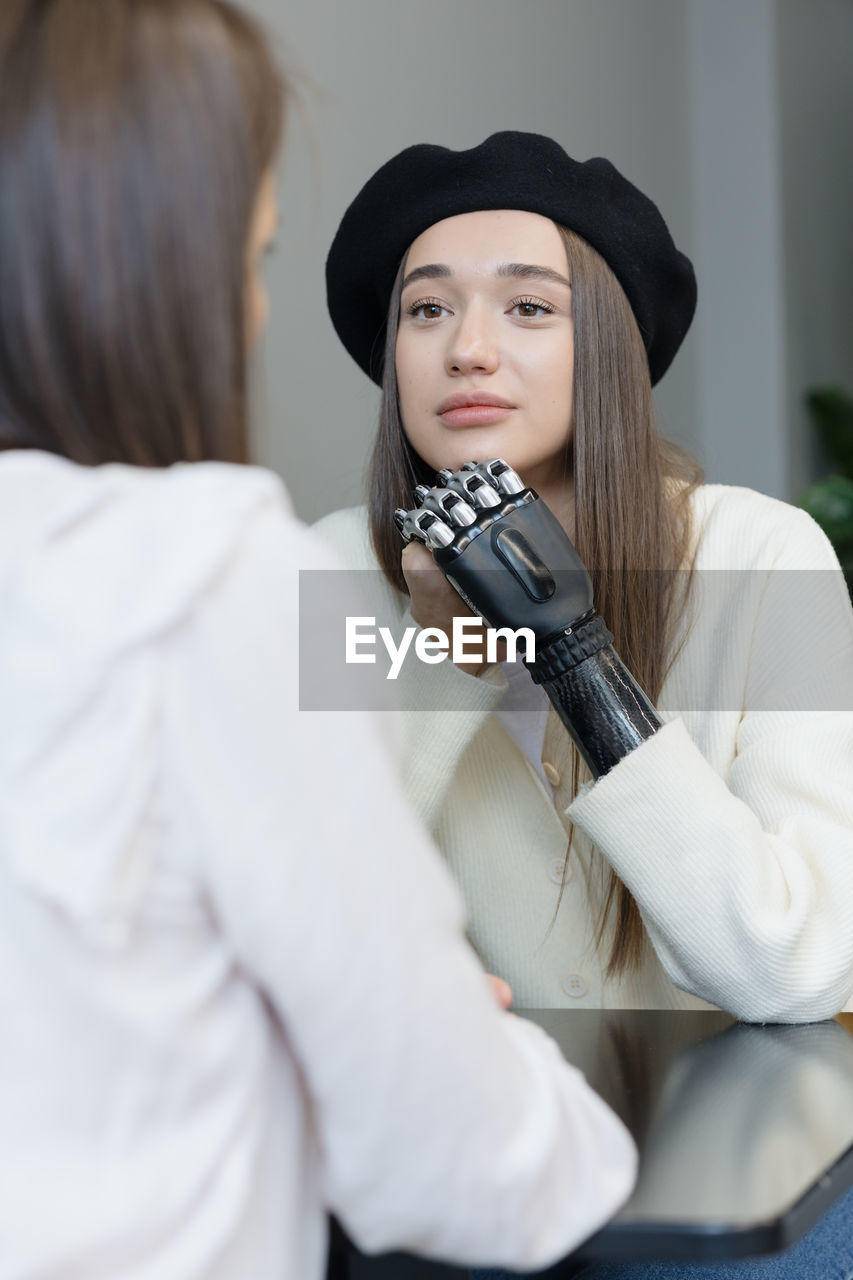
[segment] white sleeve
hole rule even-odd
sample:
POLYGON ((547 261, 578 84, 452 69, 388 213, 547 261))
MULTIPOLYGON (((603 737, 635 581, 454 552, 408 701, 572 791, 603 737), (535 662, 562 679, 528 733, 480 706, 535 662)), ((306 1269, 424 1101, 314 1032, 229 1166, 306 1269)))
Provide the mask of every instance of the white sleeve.
POLYGON ((203 869, 218 917, 244 967, 267 994, 304 1077, 323 1163, 327 1203, 365 1250, 403 1248, 464 1262, 540 1268, 569 1251, 614 1213, 631 1189, 636 1153, 622 1125, 540 1030, 500 1011, 464 935, 461 903, 443 864, 405 804, 372 719, 361 712, 302 713, 298 707, 296 570, 329 565, 313 536, 273 511, 258 519, 236 562, 182 637, 171 667, 169 723, 184 757, 186 793, 197 813, 204 849, 203 869))
MULTIPOLYGON (((669 723, 571 804, 567 814, 593 840, 636 898, 655 948, 672 982, 748 1021, 816 1021, 836 1014, 853 993, 853 614, 837 561, 824 535, 804 513, 790 513, 789 535, 772 571, 763 578, 746 672, 733 762, 725 777, 719 775, 692 741, 681 719, 669 723)), ((725 665, 725 635, 719 636, 717 652, 725 665)))

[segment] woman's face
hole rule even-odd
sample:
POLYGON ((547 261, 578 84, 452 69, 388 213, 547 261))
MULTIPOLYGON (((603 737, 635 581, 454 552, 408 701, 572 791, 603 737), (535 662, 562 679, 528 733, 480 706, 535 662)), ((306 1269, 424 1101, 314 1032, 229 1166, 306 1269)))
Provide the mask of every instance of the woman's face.
POLYGON ((456 469, 467 461, 504 457, 530 485, 544 487, 565 477, 565 449, 571 437, 574 339, 566 251, 557 226, 541 215, 522 211, 503 210, 466 213, 436 223, 415 240, 407 256, 395 360, 404 432, 415 450, 431 467, 456 469))
POLYGON ((269 310, 269 302, 262 272, 264 258, 274 245, 279 223, 279 214, 276 195, 274 170, 268 170, 263 176, 256 199, 250 230, 248 250, 246 318, 248 346, 253 346, 259 338, 267 322, 269 310))

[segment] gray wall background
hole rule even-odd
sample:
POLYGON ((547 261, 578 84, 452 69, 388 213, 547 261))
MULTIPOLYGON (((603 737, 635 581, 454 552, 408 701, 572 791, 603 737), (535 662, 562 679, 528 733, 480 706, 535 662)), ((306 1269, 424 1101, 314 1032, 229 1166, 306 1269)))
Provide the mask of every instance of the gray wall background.
POLYGON ((661 429, 699 456, 711 480, 748 485, 786 499, 821 469, 800 404, 804 389, 821 381, 853 386, 853 76, 853 0, 405 0, 252 0, 247 4, 277 40, 284 62, 299 83, 301 106, 292 113, 279 184, 283 221, 279 248, 268 271, 273 314, 258 364, 255 457, 284 475, 300 514, 307 520, 361 498, 365 465, 374 430, 378 393, 339 345, 325 311, 323 270, 326 252, 343 210, 370 173, 403 146, 424 141, 467 148, 500 128, 549 132, 577 159, 603 153, 659 204, 679 246, 693 258, 699 282, 699 308, 693 329, 656 395, 661 429))

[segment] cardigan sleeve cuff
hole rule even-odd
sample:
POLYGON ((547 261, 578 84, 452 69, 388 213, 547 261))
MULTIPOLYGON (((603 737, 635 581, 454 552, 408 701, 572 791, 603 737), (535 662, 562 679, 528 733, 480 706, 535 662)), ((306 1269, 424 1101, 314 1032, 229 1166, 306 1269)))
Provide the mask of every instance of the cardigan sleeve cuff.
POLYGON ((655 885, 659 895, 661 874, 667 860, 683 862, 683 842, 673 838, 674 832, 701 828, 704 811, 709 808, 719 822, 719 805, 737 803, 690 737, 682 720, 674 719, 625 756, 613 769, 596 781, 584 785, 566 811, 566 817, 590 837, 632 891, 655 885))
MULTIPOLYGON (((750 905, 739 901, 737 864, 763 837, 757 816, 731 792, 694 743, 681 719, 675 719, 630 753, 602 778, 583 787, 565 815, 591 839, 636 899, 648 931, 668 976, 676 985, 731 1009, 731 995, 714 989, 715 958, 736 947, 737 919, 750 905)), ((748 967, 748 956, 741 955, 741 962, 748 967)))

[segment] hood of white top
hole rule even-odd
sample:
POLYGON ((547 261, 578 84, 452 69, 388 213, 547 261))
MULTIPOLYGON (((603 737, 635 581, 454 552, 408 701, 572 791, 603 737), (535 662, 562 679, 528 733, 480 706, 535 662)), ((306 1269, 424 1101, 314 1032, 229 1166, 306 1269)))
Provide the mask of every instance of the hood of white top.
POLYGON ((0 452, 0 854, 15 879, 47 898, 103 939, 120 941, 129 927, 132 906, 150 869, 143 849, 150 850, 158 761, 157 738, 163 644, 228 568, 253 517, 270 503, 286 502, 282 484, 269 472, 217 463, 184 464, 158 471, 115 465, 85 468, 41 451, 0 452))

